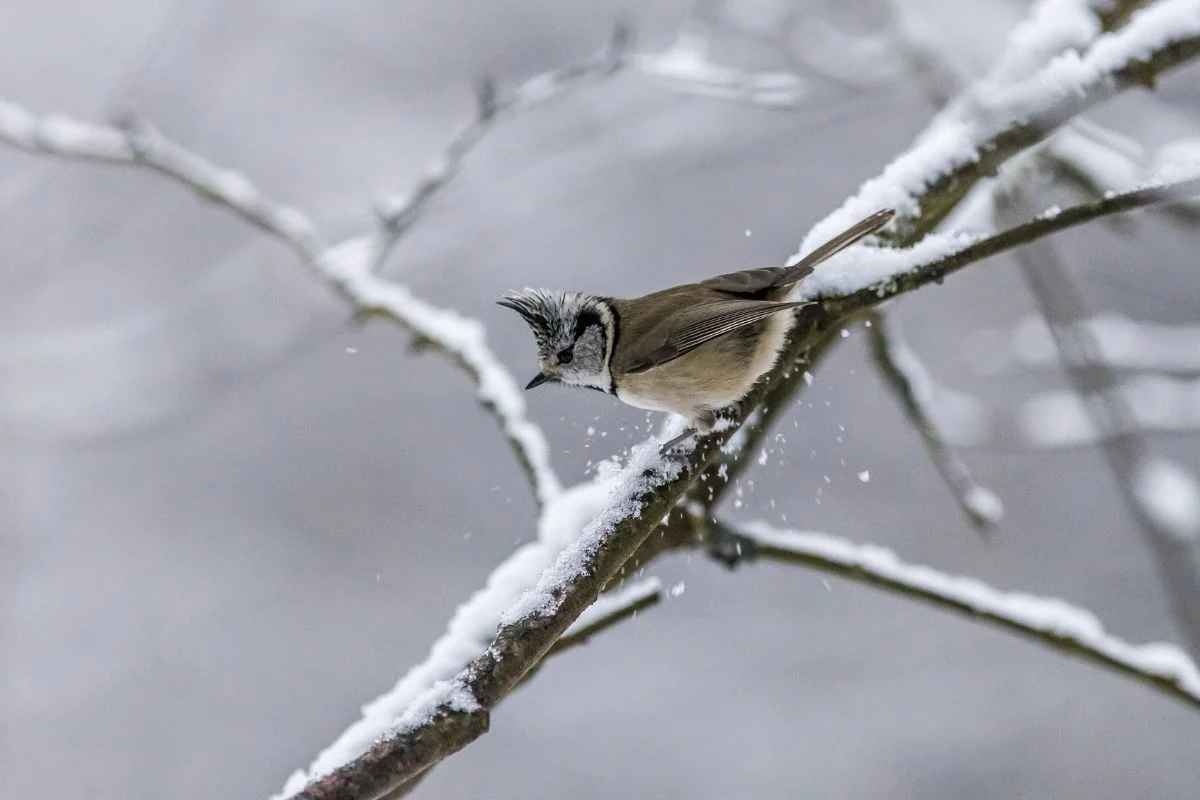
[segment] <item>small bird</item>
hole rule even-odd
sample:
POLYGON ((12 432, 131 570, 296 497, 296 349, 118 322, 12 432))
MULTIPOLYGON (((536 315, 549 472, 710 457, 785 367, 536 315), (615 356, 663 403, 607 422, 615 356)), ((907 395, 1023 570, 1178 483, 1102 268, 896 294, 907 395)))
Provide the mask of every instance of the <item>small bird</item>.
POLYGON ((751 269, 717 276, 701 282, 676 286, 631 299, 532 289, 511 292, 497 303, 518 313, 530 327, 536 340, 540 372, 525 386, 526 390, 551 381, 603 391, 634 407, 683 415, 691 428, 662 446, 663 453, 694 433, 712 430, 719 411, 743 398, 758 379, 774 365, 794 316, 780 313, 807 303, 785 300, 791 288, 813 271, 816 265, 887 224, 895 213, 888 208, 873 214, 804 256, 794 266, 751 269))

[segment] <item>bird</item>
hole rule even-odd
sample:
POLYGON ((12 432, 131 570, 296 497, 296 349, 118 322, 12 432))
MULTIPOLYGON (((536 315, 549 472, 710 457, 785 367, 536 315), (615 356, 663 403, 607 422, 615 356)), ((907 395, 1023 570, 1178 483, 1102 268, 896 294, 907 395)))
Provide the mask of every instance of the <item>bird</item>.
POLYGON ((659 448, 665 453, 693 434, 712 431, 722 410, 742 399, 761 376, 773 367, 795 315, 786 312, 808 303, 787 298, 793 286, 812 273, 818 264, 888 224, 895 212, 885 208, 856 223, 789 266, 746 269, 625 299, 577 292, 527 288, 507 293, 497 304, 516 312, 534 333, 539 371, 525 387, 526 391, 550 382, 598 390, 640 409, 673 413, 687 418, 689 427, 659 448))

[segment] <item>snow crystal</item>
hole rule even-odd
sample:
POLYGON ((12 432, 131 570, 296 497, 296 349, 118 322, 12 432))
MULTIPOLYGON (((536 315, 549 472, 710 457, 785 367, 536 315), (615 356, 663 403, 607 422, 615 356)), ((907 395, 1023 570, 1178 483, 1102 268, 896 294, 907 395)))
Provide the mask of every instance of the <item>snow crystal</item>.
POLYGON ((1183 541, 1200 539, 1200 487, 1195 478, 1175 463, 1159 457, 1143 459, 1136 467, 1133 479, 1133 490, 1139 504, 1158 526, 1174 538, 1183 541))

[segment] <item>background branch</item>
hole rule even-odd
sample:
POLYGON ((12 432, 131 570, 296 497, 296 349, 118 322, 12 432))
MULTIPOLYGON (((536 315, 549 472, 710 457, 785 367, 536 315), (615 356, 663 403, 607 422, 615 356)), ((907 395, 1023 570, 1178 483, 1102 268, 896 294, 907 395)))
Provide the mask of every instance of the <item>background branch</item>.
POLYGON ((724 522, 713 522, 712 527, 736 544, 744 560, 762 559, 797 564, 961 614, 1051 646, 1064 653, 1113 670, 1200 709, 1200 672, 1185 652, 1170 644, 1132 645, 1106 632, 1098 619, 1089 612, 1058 599, 999 591, 976 579, 943 573, 926 566, 906 563, 889 550, 873 545, 861 545, 824 533, 781 530, 760 521, 735 528, 724 522))
MULTIPOLYGON (((1087 326, 1080 323, 1088 316, 1082 291, 1074 285, 1051 242, 1038 242, 1015 253, 1020 269, 1050 328, 1058 349, 1063 353, 1066 372, 1096 429, 1106 434, 1099 444, 1113 477, 1153 553, 1170 598, 1173 611, 1194 656, 1200 653, 1200 577, 1200 507, 1195 508, 1195 519, 1177 519, 1159 512, 1160 505, 1177 503, 1177 498, 1163 494, 1192 494, 1200 504, 1200 490, 1191 476, 1175 465, 1151 454, 1148 444, 1140 434, 1135 414, 1126 404, 1123 393, 1110 390, 1116 383, 1116 375, 1106 366, 1087 326), (1171 475, 1169 485, 1161 485, 1153 476, 1160 474, 1171 475)), ((998 218, 1005 221, 1028 210, 1028 196, 1013 183, 997 199, 998 218)))
POLYGON ((870 317, 869 338, 873 357, 879 372, 896 396, 910 422, 919 432, 934 465, 964 514, 976 527, 985 528, 997 524, 1003 515, 1003 504, 995 493, 975 481, 966 465, 938 431, 932 409, 932 388, 925 368, 899 336, 884 314, 877 312, 870 317))

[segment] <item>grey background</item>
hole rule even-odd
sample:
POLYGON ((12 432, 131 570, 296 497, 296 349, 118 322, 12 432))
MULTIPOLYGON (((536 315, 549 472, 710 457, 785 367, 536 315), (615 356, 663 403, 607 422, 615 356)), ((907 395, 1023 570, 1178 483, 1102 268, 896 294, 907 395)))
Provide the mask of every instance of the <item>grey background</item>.
MULTIPOLYGON (((345 308, 276 244, 165 182, 137 172, 28 157, 0 148, 0 595, 3 599, 0 770, 3 797, 179 798, 266 797, 425 652, 454 609, 516 545, 532 537, 535 508, 509 453, 459 373, 436 357, 410 353, 403 333, 384 324, 352 327, 345 308)), ((1130 682, 991 629, 797 568, 754 566, 729 573, 700 556, 660 560, 652 572, 687 591, 552 663, 501 707, 488 735, 438 768, 420 790, 429 798, 634 797, 1193 797, 1200 783, 1196 713, 1130 682)), ((240 167, 271 194, 311 210, 332 236, 369 225, 371 197, 409 185, 472 109, 471 81, 486 72, 507 83, 587 55, 619 15, 635 21, 641 49, 666 47, 690 10, 687 3, 254 2, 117 0, 84 10, 64 0, 16 1, 0 7, 0 94, 39 110, 101 119, 132 108, 214 161, 240 167)), ((499 354, 520 375, 533 363, 528 333, 492 299, 525 283, 627 293, 787 257, 808 227, 912 140, 929 111, 902 75, 859 93, 813 78, 809 105, 777 112, 674 92, 642 76, 626 75, 575 92, 496 129, 393 257, 388 271, 426 297, 481 317, 499 354)), ((982 450, 967 454, 979 477, 1002 495, 1010 513, 990 544, 969 531, 865 357, 864 336, 855 330, 779 428, 785 435, 733 516, 781 521, 889 546, 910 559, 1085 605, 1130 641, 1179 640, 1152 565, 1095 452, 1029 453, 982 450)), ((1056 380, 1045 376, 981 377, 960 345, 972 330, 1014 321, 1033 307, 1011 264, 997 258, 896 306, 910 337, 939 377, 1003 407, 1056 380)), ((1195 238, 1147 217, 1129 239, 1096 228, 1059 237, 1097 306, 1171 322, 1196 317, 1195 238)), ((566 482, 583 479, 587 461, 640 439, 647 417, 600 395, 552 389, 529 395, 566 482)), ((932 17, 961 66, 982 69, 1021 10, 1019 4, 980 1, 932 17)), ((1164 82, 1163 96, 1183 112, 1150 125, 1145 97, 1122 99, 1100 115, 1150 139, 1194 129, 1196 68, 1164 82)), ((1195 439, 1157 437, 1158 450, 1200 470, 1195 439)), ((812 7, 848 26, 870 26, 875 9, 812 7)), ((738 44, 726 52, 753 66, 787 66, 738 44)))

